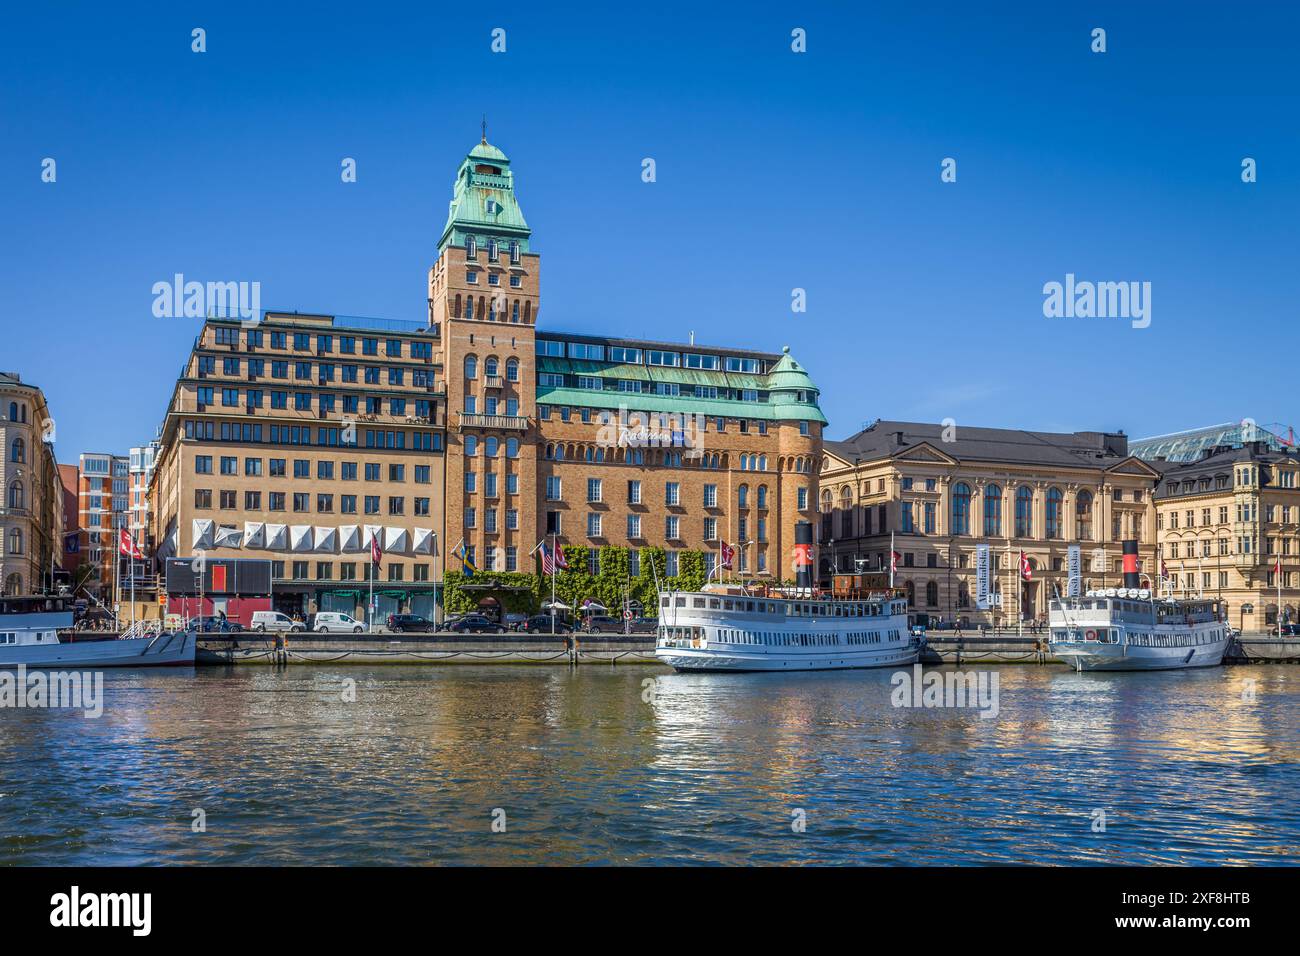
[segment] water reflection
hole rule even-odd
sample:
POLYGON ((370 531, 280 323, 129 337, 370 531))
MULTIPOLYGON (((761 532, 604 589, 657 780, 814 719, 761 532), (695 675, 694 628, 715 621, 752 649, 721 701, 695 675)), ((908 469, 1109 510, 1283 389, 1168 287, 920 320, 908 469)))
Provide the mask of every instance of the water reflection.
POLYGON ((1229 668, 1161 674, 1085 674, 1031 666, 998 668, 1000 713, 992 720, 970 710, 893 707, 889 671, 786 675, 677 675, 653 667, 240 668, 109 674, 104 716, 98 721, 59 711, 0 711, 0 862, 35 864, 232 863, 236 864, 459 863, 1284 863, 1296 860, 1300 821, 1296 804, 1300 673, 1291 668, 1229 668), (206 813, 206 833, 191 830, 194 810, 206 813), (1091 827, 1098 809, 1106 811, 1105 833, 1091 827), (494 812, 504 812, 505 833, 492 832, 494 812), (796 810, 807 817, 804 833, 791 829, 796 810), (1254 700, 1241 693, 1254 680, 1254 700))

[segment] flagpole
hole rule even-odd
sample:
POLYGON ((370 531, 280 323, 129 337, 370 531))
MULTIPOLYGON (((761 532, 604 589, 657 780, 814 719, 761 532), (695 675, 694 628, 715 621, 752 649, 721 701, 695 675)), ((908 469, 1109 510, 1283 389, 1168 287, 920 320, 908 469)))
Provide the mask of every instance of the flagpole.
POLYGON ((1020 552, 1019 566, 1016 570, 1017 575, 1018 587, 1017 618, 1017 630, 1018 636, 1023 636, 1023 592, 1024 570, 1024 553, 1020 552))
POLYGON ((133 630, 136 622, 135 590, 134 555, 136 552, 136 544, 132 533, 131 540, 131 553, 130 557, 131 563, 131 625, 133 630))
POLYGON ((895 544, 894 533, 891 529, 890 538, 890 549, 889 562, 890 572, 889 585, 892 592, 895 585, 895 544))
POLYGON ((1275 570, 1275 581, 1277 589, 1277 621, 1279 640, 1282 636, 1282 615, 1281 592, 1281 556, 1280 553, 1276 559, 1275 570))
POLYGON ((120 628, 118 609, 120 605, 120 568, 121 546, 121 528, 119 531, 117 540, 114 549, 115 564, 114 587, 113 597, 114 601, 114 629, 116 630, 120 628))
POLYGON ((555 636, 555 617, 556 585, 557 564, 556 559, 556 548, 555 535, 552 533, 551 565, 551 577, 552 589, 550 615, 551 625, 551 635, 555 636))

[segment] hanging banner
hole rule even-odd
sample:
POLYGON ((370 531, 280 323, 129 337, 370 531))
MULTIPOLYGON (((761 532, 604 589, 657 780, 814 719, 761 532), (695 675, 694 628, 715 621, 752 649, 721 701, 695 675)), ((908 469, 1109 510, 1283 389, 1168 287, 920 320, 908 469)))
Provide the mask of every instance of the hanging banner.
POLYGON ((990 546, 986 544, 978 544, 976 548, 976 597, 977 609, 986 610, 990 607, 989 595, 990 581, 990 546))
POLYGON ((1067 597, 1078 597, 1081 593, 1081 546, 1071 544, 1068 548, 1068 556, 1067 560, 1068 568, 1067 597))

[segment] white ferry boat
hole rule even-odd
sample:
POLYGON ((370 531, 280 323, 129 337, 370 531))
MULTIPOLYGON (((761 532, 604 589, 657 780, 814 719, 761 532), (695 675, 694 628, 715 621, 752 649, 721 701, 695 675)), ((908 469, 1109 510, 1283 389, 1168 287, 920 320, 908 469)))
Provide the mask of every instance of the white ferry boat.
POLYGON ((20 665, 31 668, 82 668, 133 667, 195 664, 196 635, 192 633, 172 633, 164 632, 72 640, 61 638, 59 631, 72 628, 73 615, 69 600, 61 597, 16 596, 0 598, 0 669, 15 668, 20 665))
POLYGON ((892 593, 845 600, 819 598, 809 589, 794 593, 768 592, 757 596, 735 586, 707 586, 703 592, 661 592, 655 657, 679 671, 794 671, 902 666, 916 663, 922 642, 909 633, 906 598, 892 593))
POLYGON ((1219 601, 1210 599, 1183 601, 1157 598, 1147 589, 1125 588, 1088 591, 1083 597, 1053 599, 1049 607, 1049 648, 1054 655, 1082 671, 1157 670, 1220 665, 1231 636, 1219 601))

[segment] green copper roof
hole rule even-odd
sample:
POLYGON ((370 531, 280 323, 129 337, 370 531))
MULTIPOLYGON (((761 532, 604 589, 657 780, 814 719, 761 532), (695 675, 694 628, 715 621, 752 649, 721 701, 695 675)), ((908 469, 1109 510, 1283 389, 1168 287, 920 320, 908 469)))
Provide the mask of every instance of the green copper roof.
POLYGON ((769 372, 767 376, 768 388, 772 390, 809 390, 815 393, 817 389, 807 372, 793 359, 787 346, 783 351, 783 356, 769 372))
POLYGON ((438 244, 440 251, 450 245, 463 246, 468 236, 473 235, 482 248, 491 237, 501 241, 517 240, 522 252, 529 251, 530 229, 515 197, 513 176, 508 157, 499 149, 483 140, 471 150, 459 167, 446 223, 438 244))

